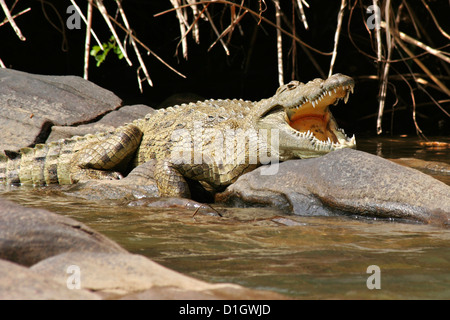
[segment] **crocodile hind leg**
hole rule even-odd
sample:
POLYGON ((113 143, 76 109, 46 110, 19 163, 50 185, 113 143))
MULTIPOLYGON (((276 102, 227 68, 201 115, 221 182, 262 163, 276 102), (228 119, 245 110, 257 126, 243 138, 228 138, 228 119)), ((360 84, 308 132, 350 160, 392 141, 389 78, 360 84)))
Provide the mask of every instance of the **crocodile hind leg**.
POLYGON ((120 167, 126 166, 128 162, 139 146, 142 137, 142 133, 140 129, 134 125, 130 124, 115 131, 111 136, 104 140, 100 141, 95 141, 84 148, 78 151, 71 161, 70 172, 70 178, 73 183, 94 179, 106 179, 110 180, 123 178, 119 172, 114 170, 120 167))
POLYGON ((175 164, 165 159, 161 160, 158 160, 155 167, 154 177, 157 183, 159 190, 161 196, 170 197, 177 197, 190 198, 190 192, 188 184, 182 174, 180 173, 175 164))

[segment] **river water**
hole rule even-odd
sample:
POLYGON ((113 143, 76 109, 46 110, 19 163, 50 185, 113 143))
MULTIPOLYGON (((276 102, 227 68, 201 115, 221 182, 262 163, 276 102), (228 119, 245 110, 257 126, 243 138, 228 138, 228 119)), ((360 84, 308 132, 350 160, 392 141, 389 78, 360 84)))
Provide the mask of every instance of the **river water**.
MULTIPOLYGON (((286 216, 272 208, 230 208, 213 206, 223 217, 193 214, 192 210, 151 208, 134 201, 109 201, 95 202, 67 196, 56 187, 31 190, 18 189, 6 192, 2 196, 26 206, 43 208, 78 220, 109 237, 131 252, 144 255, 165 266, 191 276, 211 282, 232 282, 251 288, 272 290, 297 299, 450 299, 450 230, 427 225, 345 217, 304 217, 286 216), (373 265, 378 266, 380 273, 366 270, 373 265), (368 284, 380 284, 380 289, 368 289, 368 284)), ((417 138, 360 138, 358 149, 389 158, 411 157, 431 161, 438 161, 450 164, 450 148, 446 145, 420 143, 417 138)), ((436 174, 437 178, 450 185, 447 174, 436 174)), ((450 139, 441 137, 437 140, 449 143, 450 139)))

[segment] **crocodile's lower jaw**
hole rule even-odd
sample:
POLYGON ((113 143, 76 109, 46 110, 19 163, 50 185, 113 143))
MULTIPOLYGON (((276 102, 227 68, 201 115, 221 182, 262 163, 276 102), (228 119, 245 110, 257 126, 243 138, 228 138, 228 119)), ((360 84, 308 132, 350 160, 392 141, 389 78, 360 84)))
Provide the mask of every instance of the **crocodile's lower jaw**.
POLYGON ((329 111, 322 114, 309 114, 309 113, 297 118, 295 121, 290 121, 289 124, 291 127, 298 131, 306 133, 309 131, 313 134, 316 139, 323 141, 327 141, 329 140, 335 143, 340 142, 330 127, 331 116, 329 111))
POLYGON ((286 109, 287 122, 292 128, 304 135, 312 138, 324 144, 336 145, 343 144, 343 148, 354 144, 354 139, 349 139, 345 134, 342 129, 339 129, 337 124, 332 115, 329 109, 330 104, 337 104, 339 100, 343 99, 345 103, 347 103, 350 92, 354 90, 352 86, 342 86, 325 92, 320 96, 297 106, 286 109))

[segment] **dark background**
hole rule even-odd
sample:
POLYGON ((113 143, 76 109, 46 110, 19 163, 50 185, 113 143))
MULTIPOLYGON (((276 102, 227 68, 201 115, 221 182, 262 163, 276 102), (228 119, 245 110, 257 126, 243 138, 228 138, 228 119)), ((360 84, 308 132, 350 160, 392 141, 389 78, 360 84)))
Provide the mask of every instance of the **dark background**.
MULTIPOLYGON (((131 25, 139 39, 172 66, 185 75, 185 79, 174 73, 152 56, 148 56, 141 50, 154 85, 150 87, 144 82, 144 93, 139 92, 136 74, 138 63, 130 44, 127 49, 134 66, 129 67, 124 59, 120 60, 111 53, 100 67, 96 67, 94 57, 90 62, 89 80, 112 91, 124 100, 124 104, 143 103, 156 108, 162 101, 174 94, 192 93, 205 98, 238 98, 257 100, 273 95, 278 86, 275 28, 247 14, 241 21, 243 36, 235 29, 229 47, 232 54, 228 57, 219 42, 209 53, 208 48, 217 38, 206 21, 200 21, 200 45, 194 43, 192 36, 188 35, 188 61, 184 60, 181 54, 181 45, 175 57, 176 48, 180 37, 179 24, 174 11, 155 18, 154 14, 171 8, 169 0, 123 0, 123 6, 131 25)), ((85 29, 83 21, 80 30, 70 30, 66 27, 68 0, 49 1, 31 0, 19 0, 13 14, 31 6, 31 11, 15 19, 27 41, 21 42, 8 23, 0 28, 0 57, 7 67, 32 73, 54 75, 83 75, 83 64, 85 29)), ((375 135, 378 104, 379 80, 368 77, 378 75, 379 67, 373 59, 375 55, 374 44, 363 23, 368 16, 358 4, 348 27, 349 9, 345 14, 334 73, 340 72, 355 78, 356 84, 355 92, 346 106, 342 103, 331 109, 340 124, 349 133, 365 133, 375 135), (349 40, 349 31, 354 42, 349 40)), ((416 134, 412 118, 412 104, 410 88, 398 75, 411 71, 423 74, 413 61, 392 63, 383 123, 383 135, 416 134), (391 112, 395 103, 395 112, 391 112)), ((300 20, 296 20, 297 36, 310 45, 324 52, 332 52, 340 1, 310 0, 310 9, 305 8, 310 29, 305 31, 300 20)), ((401 19, 400 30, 436 48, 448 45, 450 41, 440 34, 429 15, 418 0, 410 4, 412 14, 401 19), (420 39, 411 20, 419 21, 420 39)), ((449 119, 409 77, 414 92, 417 105, 417 118, 421 129, 428 135, 445 135, 450 133, 449 119)), ((306 82, 321 75, 299 45, 297 45, 296 65, 293 69, 290 38, 283 35, 285 83, 290 81, 293 70, 295 79, 306 82)), ((449 67, 431 55, 424 55, 419 58, 435 75, 444 75, 443 82, 450 87, 449 67)), ((427 1, 444 29, 449 33, 450 6, 448 1, 427 1)), ((219 29, 223 30, 230 23, 230 14, 221 3, 208 7, 219 29)), ((102 42, 107 42, 110 34, 101 15, 94 9, 94 29, 102 42)), ((331 56, 324 56, 310 51, 325 74, 328 74, 331 56)), ((436 101, 450 98, 432 86, 423 86, 436 101)), ((272 21, 276 21, 272 1, 266 0, 267 9, 262 15, 272 21)), ((281 5, 286 18, 291 21, 291 1, 282 0, 281 5)), ((114 16, 116 7, 112 1, 105 0, 110 14, 114 16)), ((258 11, 259 1, 249 1, 253 10, 258 11)), ((85 1, 77 0, 78 4, 84 11, 87 5, 85 1)), ((423 50, 408 46, 416 55, 423 50)), ((441 104, 449 112, 449 102, 441 104)), ((401 1, 392 1, 396 9, 401 1)), ((118 29, 119 36, 123 39, 124 33, 118 29)), ((393 59, 402 58, 394 52, 393 59)), ((5 1, 10 8, 13 1, 5 1)), ((363 1, 370 6, 373 1, 363 1)), ((92 37, 91 44, 96 44, 92 37)))

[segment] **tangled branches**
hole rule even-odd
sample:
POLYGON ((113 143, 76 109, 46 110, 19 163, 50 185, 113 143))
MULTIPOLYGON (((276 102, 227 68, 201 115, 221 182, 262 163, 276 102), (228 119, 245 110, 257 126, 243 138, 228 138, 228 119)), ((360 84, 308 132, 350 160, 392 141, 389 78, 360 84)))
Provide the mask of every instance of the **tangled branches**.
MULTIPOLYGON (((265 25, 275 29, 276 36, 274 49, 278 74, 278 83, 283 84, 286 78, 295 78, 299 61, 297 51, 299 47, 322 78, 331 75, 340 52, 339 39, 349 39, 360 56, 371 61, 374 70, 358 77, 378 81, 379 86, 376 131, 379 135, 383 130, 382 122, 389 89, 394 81, 401 80, 409 87, 412 110, 412 117, 418 134, 423 135, 417 121, 416 98, 417 92, 425 93, 445 117, 449 117, 448 106, 450 99, 450 90, 445 82, 450 78, 450 54, 448 50, 450 36, 444 28, 426 0, 412 5, 406 1, 376 0, 341 0, 340 6, 333 19, 324 23, 323 27, 332 25, 335 30, 334 37, 320 39, 330 51, 320 50, 304 41, 304 35, 312 31, 310 21, 316 16, 320 16, 322 8, 317 7, 317 2, 302 0, 281 1, 277 0, 167 0, 168 9, 153 16, 149 21, 154 24, 161 15, 173 15, 177 18, 180 38, 175 50, 177 54, 187 60, 189 55, 189 36, 196 43, 203 41, 210 41, 209 50, 219 44, 226 55, 234 54, 230 45, 234 33, 244 34, 251 20, 258 27, 265 25), (434 38, 429 35, 430 31, 421 26, 424 20, 432 21, 434 38), (329 57, 328 73, 323 70, 323 62, 318 62, 317 56, 329 57), (434 40, 441 44, 436 46, 431 39, 436 39, 436 33, 441 39, 434 40), (434 99, 437 92, 446 99, 434 99), (204 38, 203 30, 212 35, 204 38), (447 42, 442 46, 442 39, 447 42), (359 31, 365 29, 365 34, 359 31)), ((88 78, 90 57, 92 53, 91 36, 98 42, 94 54, 104 54, 105 44, 100 41, 92 27, 93 11, 96 10, 101 16, 112 37, 112 45, 130 66, 137 60, 137 80, 141 93, 143 81, 153 86, 148 66, 149 60, 143 58, 142 51, 155 58, 182 77, 186 77, 171 66, 147 46, 133 31, 132 26, 122 6, 122 1, 116 0, 106 8, 102 0, 71 0, 72 5, 83 21, 86 28, 86 34, 84 46, 84 78, 88 78), (136 54, 130 58, 129 48, 136 54)), ((4 0, 0 0, 0 4, 5 15, 2 25, 9 24, 14 30, 20 40, 26 40, 14 19, 30 10, 24 10, 12 15, 18 0, 9 9, 4 0)), ((0 59, 0 66, 5 66, 0 59)))

